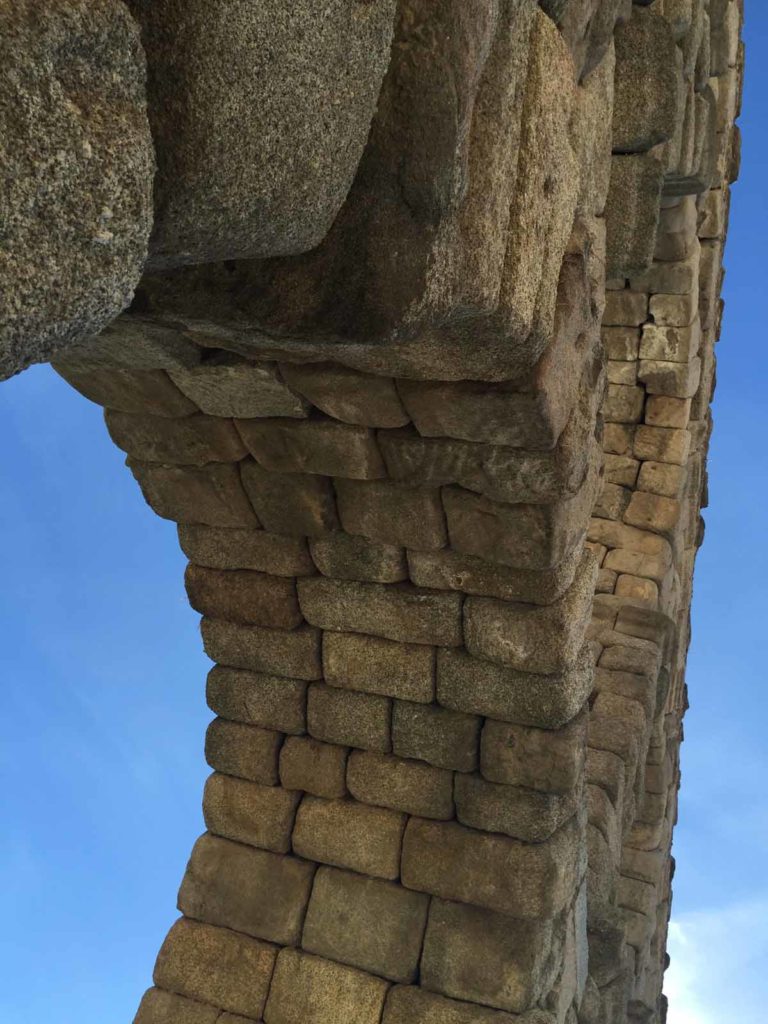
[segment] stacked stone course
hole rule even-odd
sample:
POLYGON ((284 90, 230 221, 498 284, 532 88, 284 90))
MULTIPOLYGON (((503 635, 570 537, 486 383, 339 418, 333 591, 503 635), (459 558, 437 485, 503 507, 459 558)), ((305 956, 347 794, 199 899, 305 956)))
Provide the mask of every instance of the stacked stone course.
POLYGON ((177 523, 190 603, 201 616, 212 721, 206 737, 205 823, 178 893, 179 918, 165 940, 136 1024, 663 1024, 665 951, 693 561, 699 543, 729 189, 737 169, 741 7, 736 0, 510 0, 332 4, 318 36, 320 70, 350 31, 349 71, 361 80, 332 111, 322 73, 312 77, 307 5, 269 20, 269 3, 251 21, 243 2, 211 38, 212 53, 234 49, 230 74, 239 87, 220 109, 222 83, 205 47, 206 12, 196 2, 180 36, 173 36, 174 4, 131 1, 149 59, 149 120, 158 152, 155 222, 145 274, 131 309, 95 338, 66 339, 54 367, 73 387, 105 408, 106 426, 154 512, 177 523), (276 82, 265 103, 263 138, 251 119, 233 141, 230 117, 254 85, 248 49, 269 36, 273 48, 259 58, 276 82), (218 176, 200 136, 207 120, 230 161, 218 176), (327 119, 327 138, 296 116, 302 101, 327 119), (265 179, 264 154, 285 161, 286 146, 302 158, 265 179), (284 122, 277 93, 287 74, 293 98, 284 122), (268 69, 299 24, 286 67, 268 69), (175 126, 169 94, 186 116, 175 126))

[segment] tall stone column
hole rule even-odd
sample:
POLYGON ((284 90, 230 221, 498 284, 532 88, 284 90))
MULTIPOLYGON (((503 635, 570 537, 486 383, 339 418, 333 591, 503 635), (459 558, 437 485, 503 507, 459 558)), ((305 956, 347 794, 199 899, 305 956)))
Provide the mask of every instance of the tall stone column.
POLYGON ((315 39, 307 6, 273 14, 240 0, 214 25, 206 6, 130 0, 148 54, 148 114, 159 166, 146 270, 129 310, 98 336, 70 344, 53 365, 68 382, 105 409, 106 425, 152 509, 178 524, 190 603, 201 614, 203 643, 210 660, 205 833, 195 845, 179 893, 179 917, 164 942, 136 1024, 662 1024, 664 962, 693 558, 698 545, 728 191, 738 161, 739 3, 632 3, 622 0, 332 2, 315 39), (343 103, 330 103, 334 61, 344 65, 343 103))

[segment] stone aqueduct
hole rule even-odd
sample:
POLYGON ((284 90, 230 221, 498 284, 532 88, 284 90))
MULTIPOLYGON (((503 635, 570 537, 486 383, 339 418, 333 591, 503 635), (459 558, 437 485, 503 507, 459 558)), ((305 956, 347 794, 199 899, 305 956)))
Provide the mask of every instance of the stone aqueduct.
POLYGON ((0 5, 0 118, 4 171, 0 366, 5 376, 47 359, 76 390, 104 407, 107 427, 154 512, 177 522, 190 593, 210 659, 205 833, 195 845, 179 894, 180 916, 164 942, 136 1024, 662 1024, 675 814, 692 572, 701 529, 729 191, 739 163, 742 0, 229 0, 4 0, 0 5))

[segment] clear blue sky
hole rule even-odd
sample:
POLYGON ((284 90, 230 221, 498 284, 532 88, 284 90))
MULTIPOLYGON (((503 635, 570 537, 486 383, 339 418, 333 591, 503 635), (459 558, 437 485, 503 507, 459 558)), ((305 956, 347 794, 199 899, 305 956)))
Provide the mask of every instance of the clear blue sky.
MULTIPOLYGON (((0 730, 0 915, 0 1021, 17 1024, 126 1024, 150 978, 155 953, 175 914, 175 894, 193 841, 203 828, 199 801, 206 772, 201 745, 209 716, 203 699, 207 664, 200 647, 196 617, 186 604, 174 527, 151 514, 104 428, 99 411, 45 368, 38 367, 0 387, 0 551, 0 642, 4 683, 0 730)), ((686 721, 671 954, 669 1024, 765 1024, 768 994, 768 775, 766 670, 768 551, 768 363, 765 336, 768 323, 766 162, 768 158, 768 10, 756 0, 747 0, 748 69, 742 126, 745 141, 741 180, 735 189, 727 254, 726 315, 719 360, 706 541, 698 563, 688 680, 692 706, 686 721)))

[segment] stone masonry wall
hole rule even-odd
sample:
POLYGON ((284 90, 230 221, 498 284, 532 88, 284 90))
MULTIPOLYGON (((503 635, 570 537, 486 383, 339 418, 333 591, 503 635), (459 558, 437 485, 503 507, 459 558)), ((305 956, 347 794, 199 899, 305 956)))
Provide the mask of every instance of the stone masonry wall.
POLYGON ((205 833, 195 845, 179 893, 178 910, 135 1021, 144 1024, 663 1024, 663 985, 693 563, 700 539, 729 189, 737 167, 741 7, 736 0, 509 0, 331 4, 312 53, 305 5, 267 18, 239 2, 211 36, 204 5, 193 4, 177 33, 175 4, 130 2, 149 60, 148 119, 157 153, 154 226, 143 277, 130 308, 96 337, 68 338, 53 365, 71 385, 104 408, 107 427, 153 511, 178 523, 188 593, 211 661, 206 697, 214 716, 206 737, 205 833), (329 105, 327 69, 351 31, 344 97, 329 105), (260 122, 248 108, 250 90, 275 80, 260 122), (302 103, 329 126, 323 137, 296 116, 302 103), (206 45, 233 57, 224 82, 206 45), (248 56, 271 38, 254 81, 248 56), (292 84, 287 110, 278 99, 283 78, 292 84), (271 59, 290 40, 287 69, 271 59), (290 166, 291 142, 307 165, 290 166), (218 145, 200 144, 210 126, 218 145))

